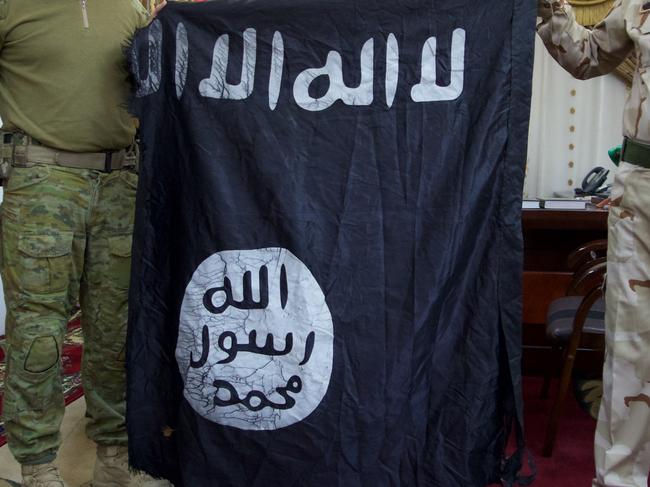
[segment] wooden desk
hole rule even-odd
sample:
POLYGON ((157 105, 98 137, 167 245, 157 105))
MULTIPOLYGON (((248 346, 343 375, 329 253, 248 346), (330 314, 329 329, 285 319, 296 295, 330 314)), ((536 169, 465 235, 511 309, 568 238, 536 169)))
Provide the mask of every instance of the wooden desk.
MULTIPOLYGON (((571 276, 566 261, 569 254, 581 245, 590 241, 607 238, 607 211, 593 208, 586 210, 573 211, 536 209, 523 211, 522 219, 524 240, 523 311, 524 373, 541 375, 551 359, 550 348, 545 339, 545 324, 548 305, 552 300, 565 295, 571 276)), ((583 354, 576 367, 581 368, 591 368, 603 359, 595 354, 583 354)))

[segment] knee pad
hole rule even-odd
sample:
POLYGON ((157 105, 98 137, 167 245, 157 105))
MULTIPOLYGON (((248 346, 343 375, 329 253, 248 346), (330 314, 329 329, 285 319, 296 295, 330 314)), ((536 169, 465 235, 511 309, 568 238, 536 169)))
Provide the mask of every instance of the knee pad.
POLYGON ((35 338, 31 343, 29 350, 25 359, 24 368, 27 371, 33 373, 43 373, 55 367, 59 362, 60 355, 59 351, 59 347, 55 337, 51 336, 43 336, 35 338))

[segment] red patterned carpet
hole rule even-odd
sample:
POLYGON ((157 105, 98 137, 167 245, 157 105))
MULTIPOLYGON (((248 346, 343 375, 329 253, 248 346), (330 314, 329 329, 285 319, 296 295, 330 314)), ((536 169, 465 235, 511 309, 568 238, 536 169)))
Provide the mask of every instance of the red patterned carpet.
MULTIPOLYGON (((63 367, 64 373, 63 380, 64 394, 66 405, 83 396, 80 373, 83 341, 81 331, 80 320, 78 315, 70 321, 63 348, 63 367)), ((5 364, 4 357, 4 337, 0 337, 0 418, 2 414, 5 364)), ((4 424, 0 419, 0 447, 6 443, 4 424)))
MULTIPOLYGON (((560 424, 560 429, 552 458, 543 458, 541 454, 545 431, 548 419, 548 414, 552 406, 552 400, 556 391, 552 389, 550 400, 540 400, 540 391, 543 379, 534 377, 525 377, 524 383, 525 422, 528 447, 534 456, 538 471, 537 478, 533 485, 537 487, 590 487, 594 472, 593 449, 594 434, 596 423, 579 405, 573 394, 568 394, 560 424)), ((553 386, 557 386, 556 380, 553 386)))

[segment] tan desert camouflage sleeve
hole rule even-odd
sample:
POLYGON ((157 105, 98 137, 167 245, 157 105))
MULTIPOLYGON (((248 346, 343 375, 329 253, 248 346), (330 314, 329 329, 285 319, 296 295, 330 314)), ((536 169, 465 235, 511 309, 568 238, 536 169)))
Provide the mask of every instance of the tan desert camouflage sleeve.
POLYGON ((137 24, 139 28, 143 28, 147 26, 150 20, 150 16, 146 9, 140 1, 141 0, 132 0, 133 6, 137 13, 138 20, 137 24))
POLYGON ((580 25, 576 20, 573 10, 566 0, 538 0, 538 16, 542 18, 542 22, 538 26, 538 34, 543 41, 548 51, 558 62, 562 67, 578 79, 588 79, 611 72, 621 63, 635 46, 627 33, 624 13, 623 0, 618 0, 606 18, 598 24, 591 30, 580 25))

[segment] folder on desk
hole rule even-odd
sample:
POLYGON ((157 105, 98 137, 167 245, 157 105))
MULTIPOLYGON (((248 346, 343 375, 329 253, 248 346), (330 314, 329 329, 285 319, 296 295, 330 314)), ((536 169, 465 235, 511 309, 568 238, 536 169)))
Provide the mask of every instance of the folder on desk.
POLYGON ((563 198, 555 198, 551 199, 539 199, 540 208, 549 209, 577 210, 582 210, 586 209, 588 201, 583 199, 563 198))

